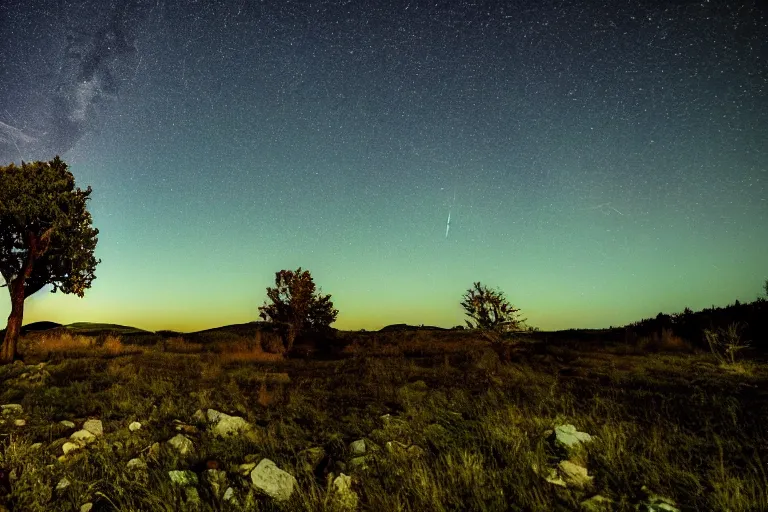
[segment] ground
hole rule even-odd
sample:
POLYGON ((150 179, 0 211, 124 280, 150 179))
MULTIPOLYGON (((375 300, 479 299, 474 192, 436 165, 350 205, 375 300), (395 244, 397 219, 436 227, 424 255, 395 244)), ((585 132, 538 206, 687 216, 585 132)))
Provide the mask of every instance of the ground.
POLYGON ((606 510, 633 510, 653 493, 668 498, 680 510, 768 510, 768 365, 754 360, 735 367, 720 366, 710 353, 677 346, 670 352, 617 344, 518 339, 510 351, 495 351, 486 339, 470 331, 411 330, 380 333, 338 333, 332 351, 305 350, 301 359, 262 352, 264 342, 242 328, 194 336, 176 335, 161 341, 124 335, 83 336, 60 329, 27 334, 20 345, 24 362, 0 368, 0 404, 21 404, 4 412, 0 432, 0 503, 13 510, 70 511, 92 503, 92 510, 338 510, 355 506, 360 511, 514 510, 529 511, 580 510, 582 502, 598 494, 613 501, 606 510), (565 457, 551 441, 552 428, 569 424, 593 437, 576 459, 593 479, 584 489, 547 482, 547 472, 565 457), (277 501, 253 490, 247 471, 265 457, 295 478, 298 485, 288 501, 277 501), (218 439, 198 412, 209 408, 243 418, 254 427, 250 434, 218 439), (104 434, 85 447, 63 455, 62 445, 88 419, 101 419, 104 434), (332 481, 341 474, 348 475, 357 503, 337 499, 332 481), (209 469, 219 469, 238 502, 223 500, 223 491, 206 481, 209 469), (181 432, 192 441, 195 450, 183 457, 166 443, 181 432), (197 484, 174 485, 168 474, 174 470, 192 470, 198 478, 197 484), (130 459, 146 461, 146 469, 126 466, 130 459), (353 453, 365 439, 365 459, 353 453), (132 421, 142 424, 139 430, 128 429, 132 421))

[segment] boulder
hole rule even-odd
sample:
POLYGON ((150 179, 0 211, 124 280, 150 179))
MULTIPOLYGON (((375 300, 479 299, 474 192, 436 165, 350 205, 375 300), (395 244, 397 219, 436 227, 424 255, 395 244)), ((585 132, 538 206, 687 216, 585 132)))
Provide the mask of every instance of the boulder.
POLYGON ((101 420, 91 419, 84 422, 82 428, 87 431, 98 437, 103 435, 103 426, 101 420))
POLYGON ((189 438, 182 434, 178 434, 172 438, 168 442, 168 444, 177 451, 180 455, 185 456, 191 454, 194 450, 194 446, 192 442, 189 438))
POLYGON ((241 417, 227 415, 227 414, 220 413, 211 430, 215 437, 225 438, 234 436, 242 433, 246 433, 253 430, 253 426, 241 417))
POLYGON ((80 449, 82 445, 78 443, 69 442, 65 442, 62 446, 62 450, 64 455, 66 455, 73 451, 80 449))
POLYGON ((139 422, 135 421, 131 423, 130 423, 128 427, 130 432, 135 432, 141 429, 142 428, 142 424, 139 422))
POLYGON ((342 473, 333 480, 332 487, 332 498, 339 508, 346 509, 355 509, 358 504, 359 498, 356 492, 351 488, 352 478, 342 473))
POLYGON ((87 430, 83 429, 75 432, 71 434, 70 439, 79 444, 84 445, 92 443, 96 440, 96 436, 91 432, 87 430))
POLYGON ((675 501, 652 492, 644 485, 641 490, 646 496, 645 500, 636 506, 636 510, 639 512, 680 512, 680 510, 677 506, 675 501))
POLYGON ((591 486, 594 477, 588 475, 588 470, 584 467, 567 460, 558 463, 558 470, 566 484, 570 487, 581 489, 585 489, 591 486))
POLYGON ((297 483, 293 476, 277 467, 274 462, 268 459, 263 459, 252 471, 250 475, 253 487, 257 490, 265 494, 278 501, 286 501, 290 498, 297 483))
POLYGON ((360 439, 350 443, 349 448, 351 454, 355 456, 361 455, 365 454, 366 450, 366 444, 364 439, 360 439))
POLYGON ((75 423, 71 421, 67 420, 63 420, 59 422, 59 424, 67 428, 75 428, 75 423))

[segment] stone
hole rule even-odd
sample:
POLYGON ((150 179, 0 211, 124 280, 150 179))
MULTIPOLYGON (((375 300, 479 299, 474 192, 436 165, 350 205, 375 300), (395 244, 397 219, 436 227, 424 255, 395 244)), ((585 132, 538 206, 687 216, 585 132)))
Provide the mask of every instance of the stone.
POLYGON ((646 494, 646 499, 635 507, 638 512, 680 512, 680 509, 676 505, 675 501, 652 492, 644 485, 641 490, 641 491, 646 494))
POLYGON ((216 423, 222 413, 216 410, 212 409, 208 409, 206 412, 206 417, 208 422, 211 423, 216 423))
POLYGON ((19 418, 19 419, 14 420, 14 425, 18 427, 22 427, 26 425, 26 420, 24 419, 19 418))
POLYGON ((203 478, 210 488, 212 492, 216 497, 220 497, 228 485, 227 475, 226 471, 215 469, 208 469, 203 474, 203 478))
POLYGON ((578 431, 574 425, 568 424, 556 426, 554 430, 554 445, 564 450, 569 457, 582 454, 584 448, 584 444, 592 441, 592 437, 587 433, 578 431))
POLYGON ((93 503, 89 502, 88 502, 80 506, 80 512, 91 512, 91 511, 93 508, 93 503))
MULTIPOLYGON (((545 479, 548 483, 562 487, 567 487, 567 484, 554 468, 549 468, 545 479)), ((537 466, 534 465, 534 471, 538 474, 539 472, 537 466)))
POLYGON ((30 445, 30 447, 31 450, 38 450, 42 448, 43 444, 44 443, 38 442, 37 442, 30 445))
POLYGON ((253 487, 263 493, 278 501, 287 501, 290 497, 297 484, 296 479, 288 473, 278 468, 274 462, 268 459, 263 459, 253 470, 250 475, 253 487))
POLYGON ((130 423, 128 427, 130 432, 135 432, 141 429, 142 428, 142 424, 139 422, 135 421, 131 423, 130 423))
POLYGON ((232 487, 228 487, 224 493, 222 500, 227 503, 236 504, 237 500, 234 489, 232 487))
POLYGON ((567 460, 558 463, 558 469, 567 485, 579 489, 584 489, 590 487, 594 477, 588 475, 588 470, 584 467, 567 460))
POLYGON ((83 429, 75 432, 71 434, 70 439, 83 445, 91 443, 96 440, 96 436, 91 432, 87 430, 83 429))
POLYGON ((169 477, 172 483, 181 486, 190 486, 198 484, 198 479, 197 475, 193 472, 189 470, 173 470, 168 472, 169 477))
POLYGON ((159 442, 154 442, 150 447, 148 451, 147 457, 151 460, 156 461, 158 461, 160 456, 161 446, 159 442))
POLYGON ((368 468, 368 456, 361 456, 355 457, 349 460, 349 470, 358 469, 364 470, 368 468))
POLYGON ((178 434, 169 440, 168 444, 177 451, 180 455, 185 456, 191 454, 194 450, 194 446, 192 442, 189 438, 182 434, 178 434))
POLYGON ((227 415, 220 412, 211 429, 212 432, 215 437, 225 438, 230 437, 253 430, 253 426, 241 417, 227 415))
POLYGON ((366 450, 366 444, 364 439, 361 439, 354 441, 349 445, 349 449, 352 455, 360 455, 365 454, 366 450))
POLYGON ((196 410, 192 417, 193 421, 194 421, 198 423, 205 423, 208 421, 205 413, 200 409, 196 410))
POLYGON ((611 499, 598 494, 580 503, 581 512, 612 512, 617 509, 615 502, 611 499))
POLYGON ((249 462, 241 464, 238 467, 238 473, 244 476, 248 476, 253 470, 256 466, 257 464, 254 462, 249 462))
POLYGON ((60 424, 61 425, 67 428, 75 428, 75 423, 71 421, 67 420, 63 420, 59 422, 60 424))
POLYGON ((358 504, 359 498, 356 492, 352 488, 352 478, 349 476, 342 473, 334 479, 332 485, 332 496, 335 503, 342 509, 355 509, 358 504))
POLYGON ((101 420, 91 419, 84 422, 82 428, 87 431, 98 437, 103 435, 103 426, 101 420))
POLYGON ((66 455, 73 451, 80 449, 82 446, 81 444, 70 442, 65 442, 62 446, 62 450, 64 455, 66 455))
POLYGON ((5 404, 0 406, 3 415, 18 415, 23 413, 23 409, 22 405, 18 404, 5 404))
POLYGON ((71 484, 71 483, 67 478, 63 478, 57 483, 56 487, 56 491, 62 491, 68 488, 71 484))
POLYGON ((141 459, 137 458, 133 458, 128 461, 126 465, 126 469, 130 471, 146 471, 148 468, 146 462, 141 459))
POLYGON ((320 464, 326 455, 324 448, 320 447, 313 447, 299 452, 299 457, 301 461, 303 469, 308 472, 314 472, 320 464))

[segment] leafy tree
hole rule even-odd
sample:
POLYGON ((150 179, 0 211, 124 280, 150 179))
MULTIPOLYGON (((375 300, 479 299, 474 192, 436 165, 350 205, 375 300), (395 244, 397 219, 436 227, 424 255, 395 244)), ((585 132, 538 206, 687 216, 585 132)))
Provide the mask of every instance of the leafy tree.
POLYGON ((275 288, 267 287, 267 295, 270 303, 265 302, 259 309, 259 315, 263 320, 282 325, 285 330, 284 335, 286 351, 290 351, 297 336, 305 331, 321 332, 327 329, 337 318, 338 310, 334 309, 331 299, 331 295, 322 295, 316 292, 316 287, 310 272, 299 267, 296 271, 282 270, 275 273, 275 288))
POLYGON ((52 292, 72 293, 82 297, 95 278, 94 271, 99 261, 94 256, 98 230, 92 227, 91 216, 85 206, 92 191, 89 186, 85 191, 75 187, 75 181, 66 164, 57 156, 49 162, 22 163, 21 168, 12 164, 0 168, 0 272, 10 293, 11 309, 0 353, 0 362, 7 363, 13 360, 22 323, 25 299, 49 284, 53 285, 52 292))
POLYGON ((524 320, 517 317, 519 310, 510 304, 502 291, 489 288, 479 282, 475 282, 472 287, 463 295, 461 305, 471 320, 466 321, 467 327, 500 332, 512 331, 522 328, 524 320))

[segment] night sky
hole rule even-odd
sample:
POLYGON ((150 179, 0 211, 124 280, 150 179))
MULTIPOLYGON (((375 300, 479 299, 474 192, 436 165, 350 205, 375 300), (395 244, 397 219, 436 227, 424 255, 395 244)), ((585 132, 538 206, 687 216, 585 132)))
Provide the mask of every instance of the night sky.
MULTIPOLYGON (((619 325, 658 314, 755 299, 768 273, 768 11, 757 2, 720 0, 692 2, 545 0, 497 2, 439 1, 95 1, 2 0, 0 11, 0 162, 47 159, 61 153, 81 188, 94 187, 90 207, 99 234, 97 278, 84 299, 41 292, 27 300, 26 320, 111 322, 151 329, 194 330, 254 320, 278 269, 304 267, 340 311, 335 328, 376 329, 391 323, 462 325, 461 295, 475 280, 502 289, 533 326, 549 329, 619 325)), ((7 316, 11 304, 3 290, 0 313, 7 316)))

